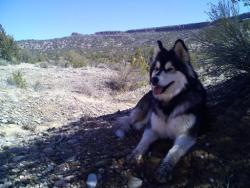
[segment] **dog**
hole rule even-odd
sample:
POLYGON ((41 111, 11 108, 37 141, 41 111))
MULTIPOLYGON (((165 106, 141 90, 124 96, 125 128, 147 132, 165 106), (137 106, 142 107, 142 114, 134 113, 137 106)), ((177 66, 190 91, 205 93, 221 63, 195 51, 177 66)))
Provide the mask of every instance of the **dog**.
POLYGON ((117 137, 122 137, 129 131, 133 129, 144 129, 143 135, 139 143, 129 156, 127 157, 128 161, 134 161, 139 162, 152 143, 159 139, 172 139, 174 143, 171 149, 167 153, 156 172, 156 177, 157 181, 162 183, 171 180, 172 176, 172 172, 175 166, 178 162, 196 142, 197 137, 202 129, 206 108, 206 91, 200 81, 190 62, 190 54, 183 40, 178 39, 175 43, 172 49, 168 50, 164 47, 161 41, 157 41, 158 43, 159 50, 157 54, 152 60, 150 67, 150 78, 151 90, 143 96, 132 110, 129 115, 121 117, 117 120, 119 127, 116 132, 117 137))

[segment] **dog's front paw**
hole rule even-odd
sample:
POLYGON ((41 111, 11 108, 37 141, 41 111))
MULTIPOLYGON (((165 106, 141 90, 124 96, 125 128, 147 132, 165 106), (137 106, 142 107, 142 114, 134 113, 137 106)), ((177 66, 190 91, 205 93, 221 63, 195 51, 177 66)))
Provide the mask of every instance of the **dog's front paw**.
POLYGON ((131 154, 127 156, 127 162, 130 163, 134 163, 138 164, 142 162, 142 156, 141 152, 140 152, 136 150, 134 150, 131 154))
POLYGON ((173 167, 168 163, 162 163, 158 169, 157 168, 156 175, 156 180, 161 183, 165 183, 171 180, 172 178, 172 173, 173 167))

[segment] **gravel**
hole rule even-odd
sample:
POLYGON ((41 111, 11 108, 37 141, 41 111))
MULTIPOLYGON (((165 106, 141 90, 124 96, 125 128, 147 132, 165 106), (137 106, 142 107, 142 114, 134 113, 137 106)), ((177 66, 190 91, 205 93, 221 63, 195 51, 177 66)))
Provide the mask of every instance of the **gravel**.
POLYGON ((138 142, 141 134, 132 134, 118 140, 114 133, 115 119, 129 112, 121 110, 130 109, 148 88, 144 88, 133 91, 115 94, 105 87, 105 80, 117 72, 102 68, 86 68, 78 69, 50 67, 42 68, 27 64, 0 67, 0 187, 88 187, 88 177, 94 173, 95 187, 157 187, 225 187, 229 181, 230 187, 249 187, 250 165, 249 161, 250 155, 250 147, 248 143, 250 131, 250 96, 249 77, 242 74, 234 78, 217 76, 222 80, 212 84, 208 84, 208 100, 211 129, 207 134, 198 139, 197 145, 180 161, 173 174, 174 180, 167 185, 159 185, 154 178, 154 171, 170 146, 169 142, 160 142, 155 144, 143 160, 142 165, 131 165, 126 163, 125 159, 138 142), (6 79, 14 70, 22 70, 28 85, 27 89, 20 89, 10 86, 6 83, 6 79), (37 82, 41 83, 38 91, 31 87, 37 82), (87 93, 83 89, 87 83, 90 87, 87 93))

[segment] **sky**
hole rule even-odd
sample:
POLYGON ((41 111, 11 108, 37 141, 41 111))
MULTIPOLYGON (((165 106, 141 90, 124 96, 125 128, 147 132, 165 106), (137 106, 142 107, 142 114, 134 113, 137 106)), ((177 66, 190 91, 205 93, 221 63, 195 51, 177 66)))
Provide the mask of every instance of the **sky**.
MULTIPOLYGON (((15 40, 32 39, 48 39, 69 36, 72 32, 76 32, 84 34, 92 34, 99 31, 107 31, 114 30, 125 31, 131 29, 135 29, 191 23, 206 21, 209 20, 206 12, 209 8, 208 2, 216 3, 219 0, 0 0, 0 23, 9 35, 13 36, 15 40)), ((250 12, 249 8, 243 7, 243 6, 239 8, 241 12, 250 12)))

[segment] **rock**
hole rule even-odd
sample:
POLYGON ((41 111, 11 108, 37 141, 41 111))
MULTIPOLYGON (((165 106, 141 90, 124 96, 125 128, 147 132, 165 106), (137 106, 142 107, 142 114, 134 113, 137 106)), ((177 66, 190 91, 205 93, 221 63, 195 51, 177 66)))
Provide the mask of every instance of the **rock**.
POLYGON ((41 124, 43 122, 39 119, 35 119, 34 122, 38 124, 41 124))
POLYGON ((104 168, 99 168, 98 171, 100 174, 104 174, 105 170, 104 168))
POLYGON ((53 155, 54 154, 54 150, 50 147, 48 147, 44 149, 43 152, 48 155, 53 155))
POLYGON ((50 172, 54 170, 54 166, 50 164, 49 164, 47 168, 47 171, 50 172))
POLYGON ((129 178, 128 184, 128 188, 138 188, 142 186, 143 181, 139 178, 132 176, 129 178))
POLYGON ((215 179, 214 181, 214 178, 210 177, 209 180, 211 183, 214 183, 215 179))
POLYGON ((1 123, 6 124, 8 123, 8 120, 6 119, 1 119, 1 123))
POLYGON ((0 186, 1 188, 5 188, 12 187, 12 183, 8 181, 3 184, 0 184, 0 186))
POLYGON ((64 179, 65 181, 70 182, 73 180, 74 180, 75 176, 73 175, 68 175, 70 176, 66 176, 64 179))
POLYGON ((14 163, 15 162, 18 162, 25 158, 25 156, 17 156, 13 158, 14 163))
POLYGON ((87 182, 86 183, 88 188, 95 188, 97 184, 97 178, 96 174, 92 173, 88 175, 87 182))
POLYGON ((15 168, 11 170, 11 172, 16 174, 20 172, 20 169, 16 168, 15 168))
POLYGON ((64 187, 66 183, 64 179, 63 179, 56 181, 54 185, 54 186, 59 187, 64 187))

